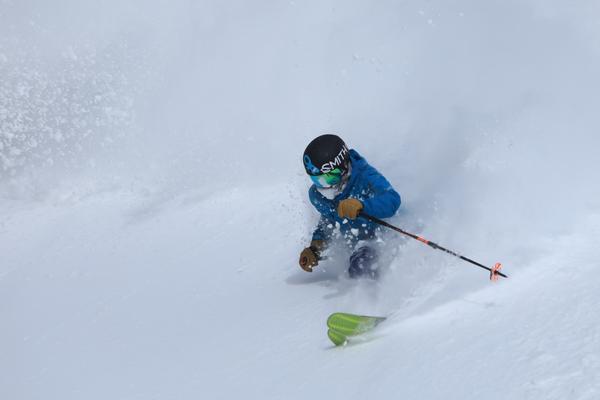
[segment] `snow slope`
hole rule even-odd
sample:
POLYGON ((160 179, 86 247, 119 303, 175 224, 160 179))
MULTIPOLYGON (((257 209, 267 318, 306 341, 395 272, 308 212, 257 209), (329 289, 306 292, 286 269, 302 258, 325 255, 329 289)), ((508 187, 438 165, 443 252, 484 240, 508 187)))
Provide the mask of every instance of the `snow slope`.
POLYGON ((0 1, 0 319, 0 399, 155 399, 228 398, 597 399, 600 395, 599 280, 596 275, 600 222, 598 138, 600 10, 596 2, 521 1, 285 2, 108 2, 102 6, 66 0, 52 6, 40 1, 0 1), (306 144, 320 132, 337 132, 390 179, 404 199, 401 211, 391 221, 487 264, 502 261, 509 279, 491 285, 483 271, 415 242, 389 235, 389 268, 381 282, 351 281, 343 275, 345 259, 330 259, 311 275, 297 268, 297 254, 307 243, 317 216, 305 197, 308 186, 299 158, 306 144), (391 315, 389 321, 365 341, 334 349, 326 337, 325 319, 333 311, 391 315))

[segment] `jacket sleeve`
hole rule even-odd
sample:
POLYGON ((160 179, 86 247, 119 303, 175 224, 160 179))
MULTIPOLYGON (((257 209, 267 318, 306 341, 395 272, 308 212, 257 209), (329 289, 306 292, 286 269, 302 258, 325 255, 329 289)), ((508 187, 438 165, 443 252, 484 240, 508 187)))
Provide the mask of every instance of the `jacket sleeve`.
POLYGON ((323 240, 327 241, 330 240, 334 230, 336 210, 333 201, 326 198, 321 194, 318 191, 315 186, 312 186, 309 191, 309 199, 313 205, 321 215, 321 217, 313 233, 312 240, 323 240))
POLYGON ((399 194, 394 189, 384 176, 379 173, 375 168, 371 167, 365 172, 369 187, 373 193, 373 196, 363 202, 363 211, 367 214, 379 218, 385 218, 392 217, 398 209, 401 203, 401 199, 399 194))
POLYGON ((329 241, 331 239, 334 229, 335 223, 329 220, 322 215, 313 233, 312 238, 313 242, 315 240, 329 241))

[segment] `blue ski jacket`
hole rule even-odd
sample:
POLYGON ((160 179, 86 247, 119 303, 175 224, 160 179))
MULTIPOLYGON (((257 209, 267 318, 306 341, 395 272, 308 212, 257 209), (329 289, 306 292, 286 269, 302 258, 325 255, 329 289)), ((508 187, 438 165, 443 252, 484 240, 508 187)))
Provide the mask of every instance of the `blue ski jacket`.
POLYGON ((353 198, 360 200, 363 204, 363 212, 376 218, 385 218, 393 216, 401 205, 401 198, 384 176, 382 175, 354 150, 350 150, 351 168, 351 173, 348 181, 342 192, 337 195, 334 199, 330 200, 320 193, 316 186, 312 185, 309 190, 310 201, 321 215, 319 222, 312 236, 312 240, 330 240, 338 226, 343 237, 351 243, 355 243, 360 240, 373 239, 379 226, 369 220, 359 217, 354 220, 340 218, 337 213, 337 207, 339 202, 344 199, 353 198))

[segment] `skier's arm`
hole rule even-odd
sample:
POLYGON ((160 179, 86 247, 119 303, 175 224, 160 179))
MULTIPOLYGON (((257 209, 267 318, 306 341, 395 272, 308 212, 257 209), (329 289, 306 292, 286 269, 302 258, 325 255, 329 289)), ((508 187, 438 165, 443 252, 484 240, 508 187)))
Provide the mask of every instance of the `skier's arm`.
POLYGON ((334 229, 334 223, 323 216, 322 215, 313 233, 312 237, 312 241, 322 241, 327 242, 331 239, 334 229))
POLYGON ((313 186, 309 189, 309 198, 312 204, 321 215, 320 219, 312 235, 312 241, 317 240, 326 242, 330 240, 334 231, 336 210, 333 201, 326 198, 313 186))
POLYGON ((401 203, 401 199, 399 194, 394 189, 384 176, 380 174, 377 170, 371 167, 366 178, 369 180, 369 185, 374 194, 372 197, 364 201, 362 211, 366 214, 379 218, 387 218, 393 216, 398 209, 401 203))
POLYGON ((320 194, 314 186, 309 191, 309 198, 314 207, 321 213, 320 219, 313 233, 311 242, 309 247, 305 248, 301 253, 299 263, 301 268, 308 272, 312 272, 314 267, 319 263, 321 253, 327 246, 333 232, 333 224, 328 217, 333 211, 333 206, 330 201, 320 194))

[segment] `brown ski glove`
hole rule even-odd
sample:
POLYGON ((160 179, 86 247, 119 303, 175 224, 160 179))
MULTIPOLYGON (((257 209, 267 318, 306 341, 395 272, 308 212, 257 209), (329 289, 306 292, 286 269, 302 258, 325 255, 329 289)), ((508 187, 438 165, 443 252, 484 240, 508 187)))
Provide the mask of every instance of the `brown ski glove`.
POLYGON ((362 202, 358 200, 353 198, 348 198, 350 199, 345 199, 339 202, 337 212, 340 218, 348 218, 352 220, 355 219, 363 208, 362 202))
POLYGON ((325 247, 325 242, 321 240, 312 240, 310 247, 305 248, 300 255, 299 264, 301 268, 308 272, 312 272, 314 266, 318 265, 318 261, 320 260, 320 253, 325 247))

